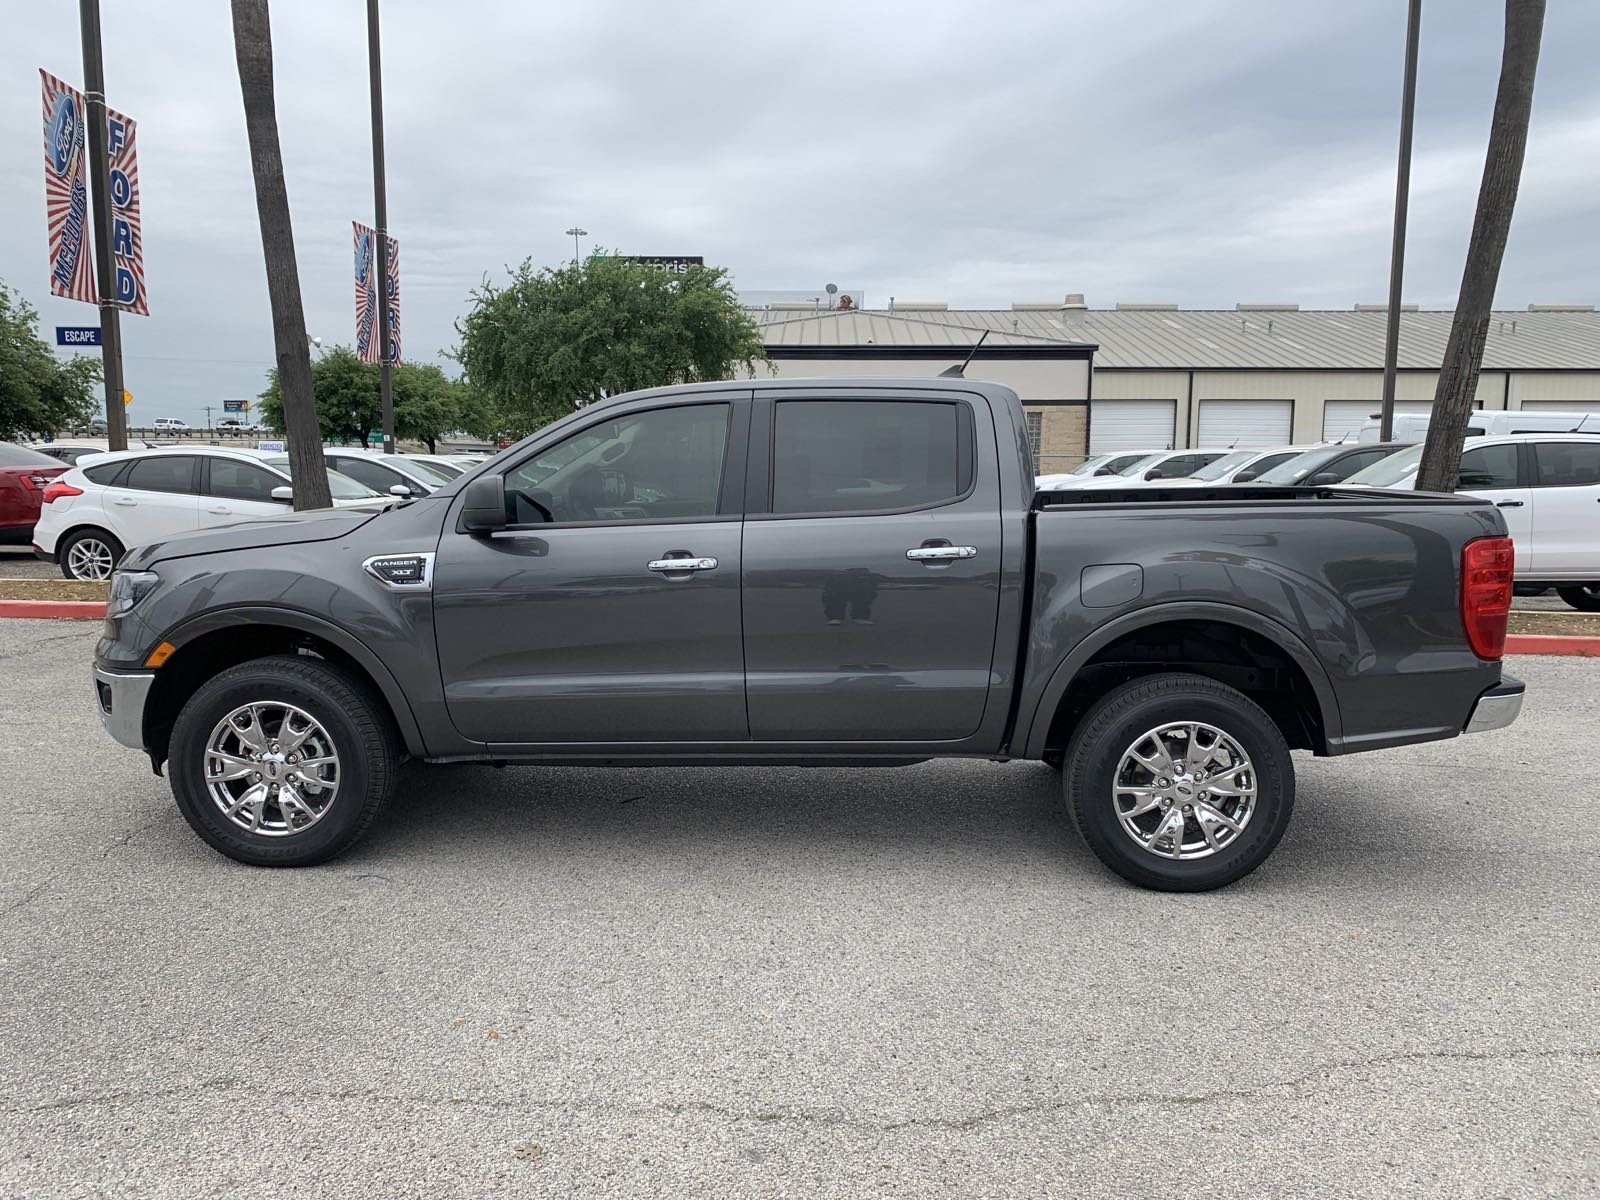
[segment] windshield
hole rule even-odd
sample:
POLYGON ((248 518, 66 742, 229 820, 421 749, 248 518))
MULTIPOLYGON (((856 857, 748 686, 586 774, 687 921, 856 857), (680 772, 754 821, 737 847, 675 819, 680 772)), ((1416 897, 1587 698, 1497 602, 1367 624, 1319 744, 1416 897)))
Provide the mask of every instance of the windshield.
POLYGON ((0 441, 0 467, 14 467, 45 466, 60 467, 61 461, 28 448, 0 441))
MULTIPOLYGON (((379 493, 336 471, 329 469, 327 473, 331 497, 335 499, 366 499, 379 497, 379 493)), ((292 477, 292 472, 289 458, 285 455, 264 460, 266 464, 292 477)))
POLYGON ((1162 452, 1146 455, 1137 459, 1118 470, 1114 473, 1123 476, 1132 476, 1162 460, 1168 452, 1162 452))
POLYGON ((1102 466, 1106 464, 1112 456, 1106 455, 1099 455, 1090 458, 1069 473, 1073 476, 1087 476, 1091 475, 1102 466))
POLYGON ((1259 456, 1260 451, 1248 450, 1226 454, 1191 474, 1189 479, 1200 481, 1213 481, 1259 456))
POLYGON ((1320 449, 1305 452, 1291 458, 1257 477, 1253 483, 1282 485, 1296 483, 1327 461, 1332 456, 1332 452, 1320 449))
POLYGON ((444 475, 446 479, 455 479, 465 472, 455 464, 437 460, 428 460, 424 465, 435 473, 444 475))
POLYGON ((1380 460, 1349 476, 1343 483, 1354 486, 1389 487, 1402 481, 1416 470, 1425 447, 1420 443, 1380 460))
POLYGON ((406 469, 424 482, 437 486, 450 482, 453 476, 446 474, 444 468, 431 463, 423 462, 410 458, 402 458, 406 469))

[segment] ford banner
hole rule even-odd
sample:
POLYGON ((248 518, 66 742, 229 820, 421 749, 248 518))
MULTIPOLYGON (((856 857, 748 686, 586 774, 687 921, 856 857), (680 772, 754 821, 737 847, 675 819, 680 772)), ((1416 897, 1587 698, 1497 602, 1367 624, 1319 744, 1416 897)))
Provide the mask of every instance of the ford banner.
POLYGON ((97 304, 89 237, 89 216, 85 166, 84 104, 81 93, 41 69, 43 100, 43 135, 48 247, 50 266, 50 290, 54 295, 97 304))

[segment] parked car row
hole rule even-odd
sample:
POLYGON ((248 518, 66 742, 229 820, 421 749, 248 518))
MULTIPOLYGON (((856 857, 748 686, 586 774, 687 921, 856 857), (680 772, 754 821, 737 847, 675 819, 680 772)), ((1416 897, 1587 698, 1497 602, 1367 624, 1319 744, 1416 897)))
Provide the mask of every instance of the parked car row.
POLYGON ((1195 486, 1254 482, 1276 484, 1322 486, 1337 483, 1408 445, 1403 441, 1384 443, 1336 443, 1244 449, 1185 449, 1101 455, 1090 459, 1070 474, 1040 476, 1035 484, 1039 491, 1122 488, 1160 482, 1161 486, 1195 486))

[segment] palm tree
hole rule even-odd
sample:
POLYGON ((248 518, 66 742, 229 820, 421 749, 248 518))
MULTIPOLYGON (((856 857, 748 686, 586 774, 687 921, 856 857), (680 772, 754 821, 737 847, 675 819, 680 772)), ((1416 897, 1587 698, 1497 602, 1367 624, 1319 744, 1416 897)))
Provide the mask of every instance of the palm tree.
POLYGON ((330 507, 331 499, 313 393, 310 359, 275 109, 270 20, 267 0, 232 0, 234 40, 249 142, 271 308, 285 432, 297 509, 330 507))
POLYGON ((1517 195, 1525 152, 1545 6, 1544 0, 1507 0, 1502 65, 1479 196, 1460 291, 1441 370, 1416 486, 1422 490, 1454 491, 1467 423, 1476 390, 1498 277, 1517 195))

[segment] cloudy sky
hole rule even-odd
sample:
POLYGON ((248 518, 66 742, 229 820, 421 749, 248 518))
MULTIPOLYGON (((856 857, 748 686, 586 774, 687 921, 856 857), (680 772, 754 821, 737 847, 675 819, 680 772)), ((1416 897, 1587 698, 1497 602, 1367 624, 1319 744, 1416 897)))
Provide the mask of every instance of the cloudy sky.
MULTIPOLYGON (((572 255, 565 228, 581 223, 593 244, 630 253, 701 253, 747 289, 863 288, 874 307, 891 297, 999 306, 1084 292, 1093 306, 1152 299, 1212 308, 1252 299, 1340 307, 1385 297, 1404 18, 1404 0, 1118 0, 1000 4, 936 0, 815 0, 800 4, 594 0, 565 6, 482 0, 383 0, 390 227, 400 239, 406 357, 436 360, 477 282, 526 257, 545 264, 572 255)), ((134 415, 198 417, 204 404, 256 394, 274 354, 228 10, 222 0, 104 0, 108 99, 138 121, 150 318, 124 318, 134 415)), ((309 330, 329 343, 353 341, 350 221, 372 219, 364 12, 360 0, 274 0, 278 110, 309 330)), ((1551 2, 1523 187, 1499 289, 1502 308, 1549 300, 1600 301, 1600 4, 1551 2)), ((1458 286, 1498 68, 1503 7, 1497 0, 1430 0, 1425 6, 1406 300, 1446 308, 1458 286)), ((94 322, 94 310, 47 296, 38 67, 82 84, 74 5, 11 5, 0 61, 0 277, 41 309, 45 325, 94 322)))

